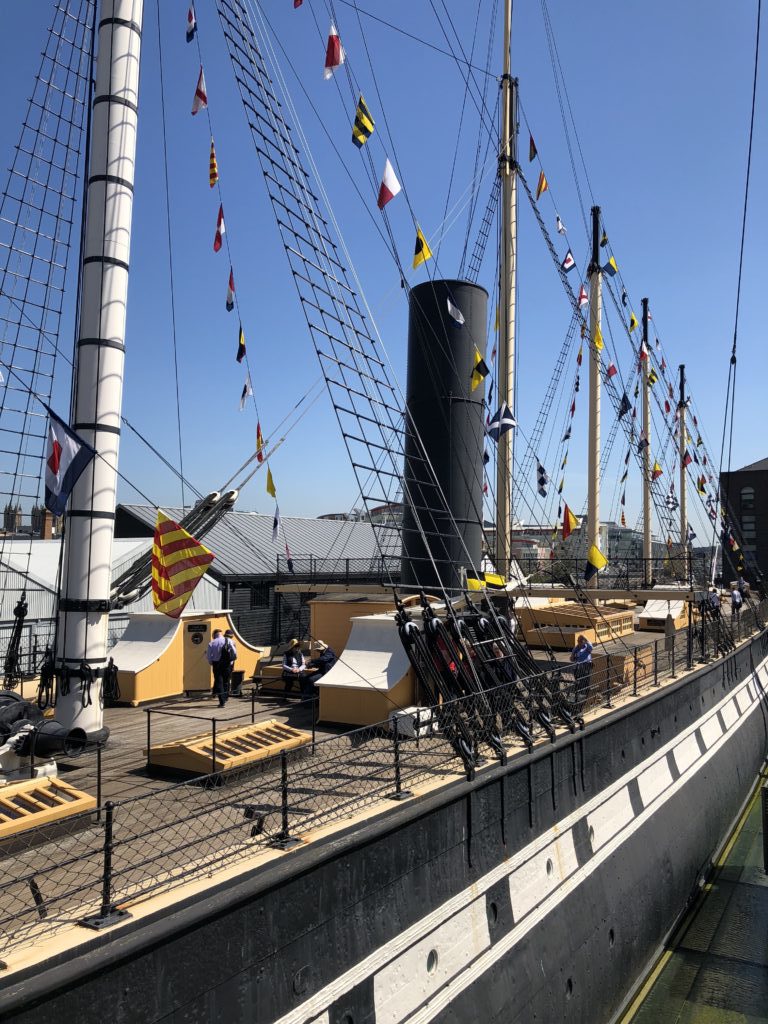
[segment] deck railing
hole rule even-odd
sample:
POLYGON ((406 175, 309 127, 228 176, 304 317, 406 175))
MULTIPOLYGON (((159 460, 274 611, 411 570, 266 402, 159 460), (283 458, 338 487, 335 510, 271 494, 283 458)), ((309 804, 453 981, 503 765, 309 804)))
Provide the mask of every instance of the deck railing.
POLYGON ((763 630, 768 603, 760 607, 750 603, 735 620, 706 617, 695 626, 624 651, 623 655, 597 658, 591 672, 577 678, 572 664, 526 679, 522 688, 515 681, 484 692, 484 702, 470 696, 419 712, 413 739, 388 722, 331 736, 248 767, 180 783, 131 799, 107 802, 96 810, 68 818, 48 829, 31 830, 0 841, 0 957, 77 922, 92 927, 106 927, 122 919, 137 898, 160 892, 252 857, 266 847, 285 849, 302 836, 388 799, 405 799, 420 785, 442 779, 447 782, 472 775, 450 741, 449 725, 459 719, 471 722, 486 764, 499 763, 490 735, 497 732, 508 755, 525 755, 527 745, 515 724, 524 721, 536 741, 546 735, 546 725, 537 713, 543 691, 578 714, 646 695, 696 664, 726 655, 735 642, 763 630))

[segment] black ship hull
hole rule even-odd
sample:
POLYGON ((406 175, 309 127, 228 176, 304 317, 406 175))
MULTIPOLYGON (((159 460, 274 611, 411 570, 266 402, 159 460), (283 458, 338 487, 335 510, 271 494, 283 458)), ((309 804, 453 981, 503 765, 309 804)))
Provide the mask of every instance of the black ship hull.
POLYGON ((260 869, 94 939, 15 979, 0 995, 0 1019, 25 1024, 64 1019, 126 1021, 357 1024, 416 1022, 610 1021, 648 965, 691 896, 752 787, 768 748, 768 635, 764 632, 738 651, 545 746, 484 771, 472 783, 458 781, 282 856, 260 869))

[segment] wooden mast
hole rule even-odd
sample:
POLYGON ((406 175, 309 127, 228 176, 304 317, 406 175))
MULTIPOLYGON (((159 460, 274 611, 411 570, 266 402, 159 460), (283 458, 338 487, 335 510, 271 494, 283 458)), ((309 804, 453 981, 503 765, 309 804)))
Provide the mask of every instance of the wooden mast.
MULTIPOLYGON (((515 414, 515 319, 516 295, 517 203, 517 82, 511 78, 511 34, 512 0, 505 0, 503 32, 503 62, 499 165, 501 181, 501 210, 499 300, 498 304, 499 344, 498 396, 499 406, 504 401, 515 414)), ((514 448, 514 430, 509 430, 499 438, 497 451, 496 512, 496 570, 506 576, 509 570, 512 516, 511 476, 514 448)))
POLYGON ((642 378, 642 426, 645 442, 642 453, 643 547, 643 575, 645 586, 649 585, 651 577, 650 570, 652 554, 651 488, 651 446, 649 364, 650 360, 648 344, 648 298, 642 298, 642 345, 640 362, 642 378), (645 352, 645 358, 641 357, 645 352))
POLYGON ((600 224, 600 208, 595 205, 592 209, 592 253, 589 271, 590 295, 589 299, 590 317, 589 374, 588 502, 587 533, 587 552, 593 546, 600 549, 600 404, 601 394, 600 381, 602 337, 601 321, 602 313, 602 272, 599 260, 600 224))

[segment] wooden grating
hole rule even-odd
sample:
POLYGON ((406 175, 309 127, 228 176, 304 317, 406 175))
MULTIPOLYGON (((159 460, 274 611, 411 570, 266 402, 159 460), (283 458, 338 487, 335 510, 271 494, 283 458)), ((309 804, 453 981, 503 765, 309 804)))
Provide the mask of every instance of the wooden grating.
POLYGON ((96 806, 96 799, 57 778, 43 778, 14 783, 0 788, 0 840, 23 831, 52 823, 81 812, 93 810, 96 806))
POLYGON ((216 736, 214 760, 214 746, 211 732, 154 745, 150 748, 148 760, 149 765, 198 774, 205 774, 215 771, 225 771, 259 761, 286 750, 302 746, 311 742, 311 734, 276 720, 272 720, 244 726, 218 730, 216 736))

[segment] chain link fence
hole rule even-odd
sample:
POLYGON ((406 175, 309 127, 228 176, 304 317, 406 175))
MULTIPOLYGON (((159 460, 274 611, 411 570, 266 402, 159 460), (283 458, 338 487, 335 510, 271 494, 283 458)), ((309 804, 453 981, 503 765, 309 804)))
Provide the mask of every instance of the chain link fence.
POLYGON ((695 661, 712 659, 733 649, 735 642, 761 629, 768 606, 749 605, 731 621, 704 612, 694 626, 612 655, 595 650, 595 661, 585 672, 572 665, 508 683, 391 721, 315 741, 247 767, 179 783, 136 798, 124 800, 0 841, 0 958, 35 939, 79 922, 99 926, 111 923, 139 897, 166 890, 248 858, 268 847, 286 849, 321 829, 384 801, 405 799, 417 786, 475 774, 455 740, 458 722, 469 725, 476 742, 473 754, 491 763, 532 746, 533 742, 585 714, 647 693, 686 670, 695 661))

